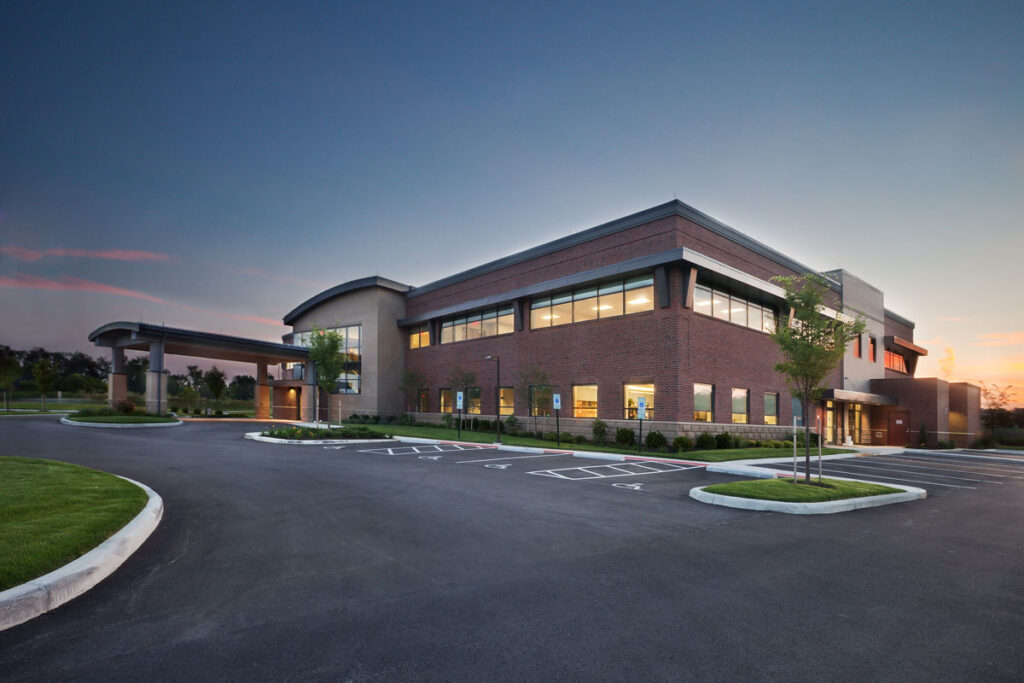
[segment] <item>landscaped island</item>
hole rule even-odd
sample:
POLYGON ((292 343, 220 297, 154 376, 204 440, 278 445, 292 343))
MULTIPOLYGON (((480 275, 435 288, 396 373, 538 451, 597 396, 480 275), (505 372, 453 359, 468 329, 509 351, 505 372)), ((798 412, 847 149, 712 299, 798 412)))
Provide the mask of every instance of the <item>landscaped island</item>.
POLYGON ((706 486, 702 489, 708 493, 734 497, 797 503, 810 503, 823 502, 896 493, 902 493, 904 490, 871 483, 823 478, 820 485, 812 477, 812 485, 799 481, 794 484, 792 478, 777 478, 730 482, 706 486))

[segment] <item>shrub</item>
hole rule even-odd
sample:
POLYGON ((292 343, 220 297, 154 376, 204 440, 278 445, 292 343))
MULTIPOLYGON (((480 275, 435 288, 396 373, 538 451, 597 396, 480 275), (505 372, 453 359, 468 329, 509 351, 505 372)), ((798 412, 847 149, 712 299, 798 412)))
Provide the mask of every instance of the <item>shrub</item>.
POLYGON ((792 449, 794 444, 793 443, 793 442, 789 440, 786 440, 781 442, 782 444, 782 448, 792 449))
POLYGON ((657 431, 650 431, 645 438, 645 444, 648 448, 660 450, 667 447, 667 439, 663 434, 657 431))
POLYGON ((564 443, 573 443, 575 436, 571 433, 567 432, 563 432, 561 435, 561 441, 564 443))
POLYGON ((171 405, 169 408, 170 411, 176 413, 178 409, 179 408, 175 405, 171 405))
POLYGON ((415 425, 415 417, 407 413, 403 413, 399 419, 399 424, 404 426, 408 426, 415 425))
POLYGON ((928 443, 927 431, 924 422, 921 422, 919 430, 918 441, 919 446, 923 448, 927 447, 928 443))
POLYGON ((215 416, 218 417, 224 417, 225 414, 224 413, 222 410, 218 409, 217 411, 216 409, 215 416))
MULTIPOLYGON (((804 447, 805 443, 805 434, 803 430, 797 431, 797 443, 798 447, 804 447)), ((812 448, 817 447, 818 443, 818 434, 814 432, 810 432, 810 444, 812 448)))
POLYGON ((727 432, 722 432, 714 437, 717 449, 729 449, 733 447, 733 436, 727 432))
POLYGON ((713 434, 707 433, 701 433, 696 440, 696 448, 699 450, 714 450, 716 447, 716 440, 713 434))
POLYGON ((454 421, 452 414, 448 413, 444 413, 442 416, 442 422, 445 428, 451 429, 453 427, 454 421))
POLYGON ((574 438, 575 443, 580 444, 588 443, 587 442, 587 438, 586 436, 581 434, 582 435, 576 435, 574 438))
POLYGON ((693 448, 694 444, 693 440, 689 437, 685 436, 677 436, 673 441, 672 445, 674 452, 683 452, 691 450, 693 448))
POLYGON ((937 444, 937 448, 942 449, 952 449, 956 448, 954 441, 939 441, 937 444))
POLYGON ((543 440, 554 442, 558 440, 558 434, 553 431, 551 432, 545 432, 541 435, 543 440))
POLYGON ((987 435, 973 441, 970 445, 971 448, 976 449, 988 449, 995 448, 996 443, 993 437, 987 435))
POLYGON ((371 419, 373 424, 379 424, 381 420, 381 419, 380 415, 376 414, 374 415, 373 415, 371 419))
POLYGON ((197 407, 193 409, 193 415, 195 416, 199 416, 201 415, 201 411, 199 407, 197 407))
POLYGON ((616 443, 619 445, 629 447, 636 444, 636 434, 634 430, 630 428, 618 428, 616 432, 616 443))
POLYGON ((474 420, 474 430, 479 431, 483 431, 485 432, 494 430, 494 426, 492 422, 488 420, 478 419, 480 420, 474 420))
POLYGON ((115 408, 118 413, 129 415, 133 413, 135 408, 134 403, 129 399, 124 399, 116 404, 115 408))
POLYGON ((1007 445, 1024 446, 1024 428, 1007 428, 999 428, 994 431, 994 440, 1000 444, 1007 445))
POLYGON ((592 429, 592 438, 594 443, 600 445, 607 443, 607 424, 599 419, 595 419, 592 424, 591 431, 592 429))
POLYGON ((519 428, 519 420, 513 415, 506 418, 504 425, 504 429, 506 433, 513 435, 517 433, 519 428))

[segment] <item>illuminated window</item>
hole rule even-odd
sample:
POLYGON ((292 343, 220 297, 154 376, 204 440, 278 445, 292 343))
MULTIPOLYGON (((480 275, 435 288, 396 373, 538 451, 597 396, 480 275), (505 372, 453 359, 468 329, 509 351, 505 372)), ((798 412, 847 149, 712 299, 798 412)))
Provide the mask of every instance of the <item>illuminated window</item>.
POLYGON ((884 357, 884 363, 886 368, 902 373, 908 374, 905 358, 902 356, 886 349, 884 357))
POLYGON ((481 391, 480 387, 470 387, 466 390, 465 401, 465 412, 468 414, 481 414, 482 403, 481 398, 481 391))
POLYGON ((748 408, 749 400, 749 393, 747 389, 732 388, 732 423, 747 423, 749 410, 748 408))
POLYGON ((530 329, 538 329, 551 326, 551 297, 535 299, 531 302, 531 310, 530 329))
POLYGON ((646 403, 644 420, 654 420, 654 402, 655 384, 626 384, 624 387, 624 411, 626 419, 638 419, 638 407, 640 398, 644 396, 646 403))
POLYGON ((730 316, 731 322, 744 326, 747 326, 748 320, 748 305, 746 301, 735 297, 731 297, 730 312, 730 316))
POLYGON ((596 288, 582 290, 574 292, 573 297, 573 322, 582 322, 590 320, 594 320, 598 318, 598 293, 596 288))
POLYGON ((430 341, 429 324, 424 324, 410 328, 410 340, 409 349, 415 349, 430 346, 430 341))
POLYGON ((598 385, 575 385, 573 388, 573 416, 579 418, 596 418, 597 414, 598 400, 597 401, 598 385))
POLYGON ((771 308, 719 290, 715 290, 703 285, 696 285, 694 289, 694 312, 770 334, 774 332, 776 327, 776 314, 771 308))
POLYGON ((862 357, 862 347, 861 336, 857 335, 853 341, 853 351, 854 357, 858 359, 862 357))
POLYGON ((749 303, 748 306, 748 312, 747 327, 751 329, 762 331, 764 330, 763 315, 763 308, 757 304, 749 303))
POLYGON ((557 295, 553 295, 551 299, 551 307, 550 312, 551 326, 555 326, 569 324, 573 322, 572 292, 566 292, 557 295))
POLYGON ((623 283, 619 281, 611 283, 605 283, 598 288, 598 301, 597 305, 598 317, 602 319, 624 315, 623 304, 623 283))
POLYGON ((653 310, 654 308, 654 297, 653 276, 645 276, 631 279, 624 281, 625 309, 625 313, 630 314, 653 310))
POLYGON ((794 424, 799 427, 804 426, 803 415, 803 409, 802 402, 797 397, 791 397, 791 409, 794 420, 794 424))
MULTIPOLYGON (((321 333, 332 332, 337 333, 340 339, 339 351, 345 358, 342 368, 342 372, 337 379, 338 383, 338 392, 345 394, 361 394, 361 325, 351 325, 322 330, 321 333)), ((295 335, 292 342, 298 346, 308 347, 311 332, 305 332, 295 335)))
POLYGON ((552 390, 550 386, 546 386, 531 385, 528 390, 529 394, 529 402, 530 416, 545 417, 552 417, 552 390))
MULTIPOLYGON (((514 330, 514 314, 511 306, 505 306, 496 309, 492 309, 442 321, 440 344, 447 344, 460 341, 476 339, 504 334, 511 334, 514 330)), ((421 342, 421 346, 429 345, 429 333, 426 345, 421 342)))
POLYGON ((730 304, 728 295, 716 290, 713 292, 712 303, 712 314, 715 318, 728 321, 730 317, 729 310, 730 304))
POLYGON ((503 416, 514 415, 514 391, 513 387, 501 387, 499 391, 499 414, 503 416))
POLYGON ((429 412, 429 390, 424 389, 418 391, 417 402, 417 412, 429 412))
POLYGON ((448 388, 443 388, 439 390, 439 397, 440 413, 452 413, 454 408, 453 395, 452 389, 448 388))
POLYGON ((710 384, 706 384, 694 383, 694 416, 693 418, 695 422, 713 422, 713 399, 714 387, 710 384))
POLYGON ((876 355, 876 341, 874 337, 869 337, 869 361, 873 363, 877 362, 876 355))
POLYGON ((703 286, 697 285, 694 290, 694 303, 693 307, 696 312, 708 315, 712 315, 712 294, 711 289, 703 286))
POLYGON ((764 423, 772 425, 778 424, 778 393, 764 393, 764 423))

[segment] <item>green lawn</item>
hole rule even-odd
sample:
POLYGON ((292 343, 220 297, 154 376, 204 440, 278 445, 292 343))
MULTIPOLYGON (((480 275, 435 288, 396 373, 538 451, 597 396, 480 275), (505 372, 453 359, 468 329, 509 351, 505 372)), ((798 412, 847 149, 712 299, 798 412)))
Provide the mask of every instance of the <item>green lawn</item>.
MULTIPOLYGON (((47 400, 46 404, 47 412, 60 411, 79 410, 85 408, 105 407, 107 403, 99 403, 84 401, 67 401, 47 400)), ((12 401, 10 404, 11 409, 41 411, 42 405, 41 401, 12 401)), ((0 401, 0 412, 7 412, 2 401, 0 401)))
POLYGON ((793 484, 791 479, 765 479, 723 483, 708 486, 703 489, 710 493, 745 498, 789 502, 822 502, 902 492, 901 490, 882 485, 830 479, 823 479, 824 486, 810 485, 802 483, 793 484))
POLYGON ((109 474, 61 462, 13 457, 0 457, 0 591, 43 575, 73 560, 97 546, 131 520, 146 504, 148 495, 139 487, 109 474))
POLYGON ((127 423, 131 424, 140 423, 167 423, 178 422, 178 418, 152 415, 144 415, 134 414, 132 415, 111 415, 89 416, 80 416, 72 415, 68 416, 68 420, 77 422, 96 423, 127 423))
POLYGON ((1024 451, 1024 446, 1010 445, 998 445, 997 448, 1007 450, 1017 450, 1024 451))
MULTIPOLYGON (((784 457, 792 457, 792 448, 753 448, 694 451, 686 451, 681 453, 653 451, 645 448, 641 454, 650 456, 674 458, 706 462, 717 462, 746 459, 784 457)), ((494 432, 476 432, 463 430, 460 438, 456 429, 449 429, 441 427, 421 426, 383 425, 369 424, 364 426, 383 434, 387 433, 398 436, 406 436, 444 440, 458 440, 477 443, 494 443, 494 432)), ((624 449, 613 444, 605 445, 596 445, 592 443, 574 443, 562 442, 561 448, 566 449, 630 455, 638 455, 637 449, 624 449)), ((502 433, 502 442, 507 444, 549 449, 557 449, 556 442, 516 436, 510 436, 502 433)), ((825 448, 823 454, 849 453, 854 451, 825 448)))

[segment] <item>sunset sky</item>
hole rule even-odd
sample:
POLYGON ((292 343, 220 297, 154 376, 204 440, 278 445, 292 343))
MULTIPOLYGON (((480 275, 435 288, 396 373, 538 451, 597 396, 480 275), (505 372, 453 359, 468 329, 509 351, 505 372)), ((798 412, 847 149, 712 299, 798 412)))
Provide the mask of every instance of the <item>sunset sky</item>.
MULTIPOLYGON (((137 320, 280 341, 282 315, 312 294, 343 281, 376 273, 414 286, 669 200, 678 199, 817 269, 844 268, 885 291, 887 307, 916 322, 916 341, 930 350, 917 375, 1015 385, 1017 404, 1024 406, 1024 315, 1020 303, 1024 234, 1024 2, 554 3, 65 3, 5 2, 0 31, 0 344, 101 353, 86 340, 90 330, 113 320, 137 320)), ((195 360, 170 358, 172 371, 195 360)))

